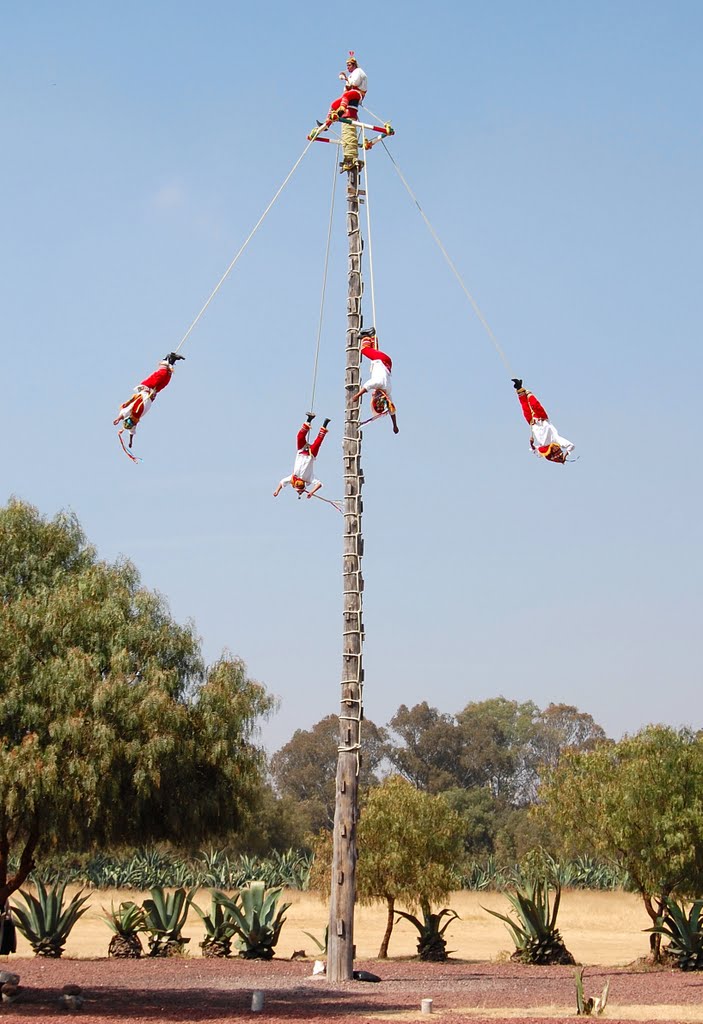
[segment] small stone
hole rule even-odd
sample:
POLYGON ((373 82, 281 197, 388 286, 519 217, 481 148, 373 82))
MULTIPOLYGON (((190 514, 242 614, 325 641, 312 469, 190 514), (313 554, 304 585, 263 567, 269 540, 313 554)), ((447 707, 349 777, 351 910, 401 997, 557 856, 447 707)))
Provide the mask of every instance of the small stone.
POLYGON ((77 996, 82 994, 82 989, 80 986, 72 984, 68 984, 62 987, 62 993, 68 995, 77 996))
POLYGON ((17 1000, 21 993, 21 988, 15 984, 4 983, 2 986, 2 1002, 10 1004, 17 1000))
POLYGON ((5 971, 0 971, 0 986, 7 984, 14 985, 19 984, 20 976, 17 974, 5 971))
POLYGON ((81 1009, 84 1002, 83 996, 79 995, 64 994, 59 997, 58 1002, 61 1007, 62 1008, 70 1012, 75 1012, 81 1009))

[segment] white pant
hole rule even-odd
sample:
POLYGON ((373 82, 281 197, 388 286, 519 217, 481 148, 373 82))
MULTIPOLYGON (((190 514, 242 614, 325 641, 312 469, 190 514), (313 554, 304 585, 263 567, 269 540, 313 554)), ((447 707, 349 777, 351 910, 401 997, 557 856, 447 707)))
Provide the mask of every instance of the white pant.
POLYGON ((536 447, 544 447, 554 443, 558 445, 567 452, 571 452, 574 448, 574 444, 559 435, 556 429, 550 421, 546 420, 534 420, 531 426, 532 433, 534 441, 536 447))
POLYGON ((371 366, 371 375, 368 381, 362 386, 364 391, 374 390, 378 389, 383 390, 390 398, 392 391, 391 378, 391 374, 380 360, 375 360, 371 366))

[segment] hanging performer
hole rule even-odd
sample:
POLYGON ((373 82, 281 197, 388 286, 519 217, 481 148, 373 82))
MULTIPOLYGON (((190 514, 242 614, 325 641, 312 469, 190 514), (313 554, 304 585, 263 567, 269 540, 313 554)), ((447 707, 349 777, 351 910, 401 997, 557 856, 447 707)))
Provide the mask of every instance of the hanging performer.
POLYGON ((534 453, 550 461, 563 464, 567 461, 567 457, 574 448, 573 443, 560 436, 553 424, 549 421, 546 411, 536 397, 524 387, 521 379, 513 378, 513 385, 516 390, 524 416, 531 428, 530 445, 534 453))
POLYGON ((393 426, 393 431, 396 435, 399 431, 396 416, 396 408, 391 399, 392 389, 391 379, 392 367, 392 361, 390 357, 379 349, 374 327, 359 331, 359 336, 361 343, 361 355, 371 360, 371 375, 368 381, 360 387, 356 394, 351 397, 353 401, 359 400, 365 392, 371 391, 371 405, 376 417, 389 413, 393 426))
POLYGON ((308 435, 314 414, 309 412, 297 435, 297 453, 292 474, 281 480, 273 493, 274 498, 278 495, 284 486, 291 484, 300 499, 305 492, 310 499, 324 485, 318 480, 313 478, 315 460, 325 437, 328 432, 327 427, 331 419, 326 418, 315 440, 310 444, 308 440, 308 435), (311 489, 305 490, 309 484, 311 489))
POLYGON ((170 382, 174 369, 175 362, 186 358, 172 351, 160 361, 156 370, 139 384, 135 387, 134 392, 130 399, 121 405, 117 417, 112 424, 116 426, 122 423, 118 434, 123 448, 129 456, 121 435, 126 430, 129 435, 129 448, 132 447, 134 435, 141 419, 148 411, 156 397, 170 382))

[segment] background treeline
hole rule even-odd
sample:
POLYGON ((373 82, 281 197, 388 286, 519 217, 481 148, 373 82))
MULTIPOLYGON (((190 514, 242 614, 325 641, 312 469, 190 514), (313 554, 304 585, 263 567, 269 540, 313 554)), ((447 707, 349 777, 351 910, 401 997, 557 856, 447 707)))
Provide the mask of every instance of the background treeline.
MULTIPOLYGON (((456 887, 476 890, 505 888, 523 857, 536 847, 547 849, 553 845, 546 824, 531 813, 543 772, 556 766, 563 753, 588 750, 608 741, 602 728, 587 714, 572 706, 551 704, 542 711, 532 702, 519 703, 500 698, 470 703, 456 715, 445 714, 425 702, 414 707, 401 706, 386 727, 363 723, 362 800, 387 777, 398 774, 419 791, 442 796, 461 821, 463 856, 455 865, 456 887)), ((198 850, 164 844, 143 848, 54 856, 32 874, 48 884, 60 879, 101 888, 147 889, 156 885, 236 889, 253 880, 307 890, 317 835, 332 829, 338 737, 336 716, 330 714, 308 730, 300 730, 261 767, 244 824, 220 845, 198 850)), ((553 870, 563 886, 603 889, 628 887, 628 872, 583 853, 554 861, 553 870)))
MULTIPOLYGON (((500 697, 469 703, 456 714, 443 713, 425 702, 410 708, 402 704, 385 728, 366 720, 362 728, 363 756, 361 774, 362 795, 390 774, 399 774, 419 790, 443 797, 462 819, 466 859, 484 861, 490 856, 503 866, 519 861, 530 848, 552 846, 547 828, 529 812, 536 800, 539 784, 546 772, 556 767, 565 752, 587 751, 608 740, 602 727, 588 714, 566 704, 550 704, 544 711, 531 701, 520 703, 500 697)), ((262 797, 260 825, 273 849, 305 845, 305 835, 333 827, 338 737, 336 717, 330 714, 308 730, 299 730, 269 761, 269 777, 262 797)))

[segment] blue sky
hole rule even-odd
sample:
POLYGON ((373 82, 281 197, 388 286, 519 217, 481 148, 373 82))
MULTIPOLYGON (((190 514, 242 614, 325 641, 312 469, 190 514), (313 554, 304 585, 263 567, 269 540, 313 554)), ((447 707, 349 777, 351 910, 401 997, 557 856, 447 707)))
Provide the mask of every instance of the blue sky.
MULTIPOLYGON (((310 399, 332 175, 332 147, 314 144, 183 349, 187 358, 137 433, 138 467, 123 457, 111 424, 118 405, 180 339, 305 146, 305 135, 336 94, 347 51, 354 48, 369 77, 368 107, 397 129, 389 147, 508 357, 508 374, 380 145, 368 158, 377 323, 381 344, 393 357, 400 435, 382 421, 364 432, 366 715, 383 725, 400 705, 427 700, 447 713, 488 697, 575 703, 616 736, 653 721, 700 726, 701 483, 698 469, 703 165, 700 56, 703 8, 696 2, 380 3, 348 13, 322 4, 157 3, 26 3, 5 13, 0 77, 4 142, 2 280, 5 429, 2 501, 14 493, 49 514, 73 508, 103 558, 133 558, 146 584, 164 594, 179 621, 194 620, 210 661, 227 647, 280 699, 280 710, 261 734, 270 750, 338 707, 341 660, 341 516, 328 506, 270 492, 292 467, 295 432, 310 399), (510 377, 522 376, 581 458, 563 469, 532 458, 510 377)), ((327 497, 340 497, 346 276, 344 202, 338 191, 317 387, 316 411, 333 422, 317 466, 327 497)))

